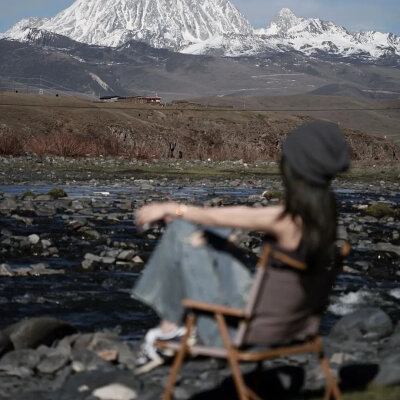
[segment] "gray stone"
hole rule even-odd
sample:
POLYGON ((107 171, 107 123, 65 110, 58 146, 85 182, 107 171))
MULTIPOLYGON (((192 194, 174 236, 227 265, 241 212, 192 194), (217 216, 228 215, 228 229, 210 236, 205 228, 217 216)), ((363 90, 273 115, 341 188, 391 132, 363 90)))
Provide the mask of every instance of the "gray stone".
POLYGON ((60 269, 60 270, 53 269, 49 268, 49 265, 45 263, 39 263, 37 264, 33 264, 30 266, 31 270, 29 271, 29 275, 37 276, 44 275, 54 275, 61 274, 65 273, 65 271, 60 269))
POLYGON ((36 196, 34 200, 37 201, 51 201, 53 199, 50 195, 46 194, 40 194, 36 196))
POLYGON ((39 243, 40 242, 40 238, 39 235, 35 234, 32 234, 28 236, 28 240, 31 245, 35 245, 39 243))
POLYGON ((104 360, 95 353, 91 351, 87 350, 72 350, 72 368, 75 372, 90 371, 102 369, 103 370, 112 367, 108 362, 104 360))
POLYGON ((56 372, 65 366, 69 361, 71 353, 59 348, 55 348, 57 349, 52 349, 47 353, 45 357, 37 366, 37 370, 42 373, 48 374, 52 374, 56 372))
POLYGON ((13 214, 11 217, 16 220, 25 223, 25 225, 30 226, 33 224, 33 219, 28 217, 18 216, 20 215, 13 214))
POLYGON ((81 266, 84 269, 91 269, 95 264, 95 262, 91 260, 86 260, 86 259, 82 261, 81 266))
POLYGON ((46 239, 42 239, 44 240, 41 240, 42 247, 45 249, 49 248, 51 245, 51 241, 46 239))
POLYGON ((120 252, 117 257, 119 259, 117 260, 131 261, 135 255, 135 252, 132 250, 127 250, 120 252))
POLYGON ((37 216, 54 216, 56 213, 56 209, 53 205, 49 204, 40 204, 35 208, 35 212, 37 216))
POLYGON ((400 352, 392 354, 387 357, 380 363, 379 368, 379 372, 375 378, 373 382, 378 385, 392 385, 400 383, 400 352))
POLYGON ((152 190, 156 188, 154 186, 150 184, 145 183, 140 186, 140 190, 144 190, 142 191, 148 190, 152 190))
POLYGON ((332 329, 330 335, 336 339, 341 340, 355 340, 363 338, 367 340, 377 340, 389 336, 393 331, 393 325, 388 315, 379 308, 370 307, 358 310, 344 317, 336 323, 336 324, 332 329))
POLYGON ((101 262, 102 264, 111 265, 115 263, 116 259, 113 257, 101 257, 101 262))
POLYGON ((14 200, 10 198, 7 198, 0 202, 0 210, 5 211, 9 211, 9 212, 17 210, 18 206, 17 202, 14 200))
POLYGON ((89 229, 82 232, 84 237, 88 239, 94 239, 96 240, 100 238, 101 236, 99 232, 95 230, 91 229, 89 229))
POLYGON ((9 276, 13 276, 14 274, 11 268, 8 264, 0 264, 0 276, 5 277, 9 276))
POLYGON ((90 261, 95 262, 99 262, 101 261, 101 257, 98 256, 91 253, 87 253, 84 255, 84 259, 90 261))
POLYGON ((68 223, 68 226, 70 229, 77 230, 87 225, 87 221, 82 219, 78 219, 80 220, 73 220, 68 223))
POLYGON ((98 398, 102 400, 133 400, 138 398, 136 391, 135 391, 128 387, 119 383, 113 383, 106 386, 101 387, 93 391, 93 395, 98 398))
POLYGON ((400 246, 397 246, 390 243, 382 242, 381 243, 377 243, 375 246, 375 249, 379 251, 383 251, 393 253, 400 257, 400 246))
POLYGON ((339 240, 343 240, 347 241, 348 239, 348 235, 346 227, 343 225, 338 225, 337 232, 337 239, 339 240))
POLYGON ((24 320, 10 326, 3 330, 4 334, 9 337, 15 349, 35 348, 42 344, 51 345, 55 340, 63 338, 63 337, 74 333, 77 331, 70 324, 52 317, 38 317, 24 320))
POLYGON ((8 353, 4 355, 0 361, 0 370, 5 371, 13 370, 16 368, 24 367, 30 369, 32 369, 36 367, 40 361, 40 357, 38 353, 34 350, 30 349, 18 349, 20 350, 15 350, 8 353))

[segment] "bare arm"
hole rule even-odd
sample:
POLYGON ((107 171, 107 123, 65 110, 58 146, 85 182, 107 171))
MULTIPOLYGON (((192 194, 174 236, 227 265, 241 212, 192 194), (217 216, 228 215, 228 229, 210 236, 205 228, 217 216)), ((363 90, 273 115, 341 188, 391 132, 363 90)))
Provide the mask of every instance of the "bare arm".
POLYGON ((282 228, 282 223, 285 223, 285 219, 282 220, 279 218, 283 210, 283 206, 276 206, 257 208, 242 206, 235 206, 214 208, 208 207, 204 208, 191 206, 180 205, 179 203, 168 202, 151 204, 143 207, 137 212, 136 218, 138 226, 143 226, 161 220, 168 222, 177 218, 181 218, 199 224, 214 226, 220 226, 267 232, 279 236, 279 232, 282 228))

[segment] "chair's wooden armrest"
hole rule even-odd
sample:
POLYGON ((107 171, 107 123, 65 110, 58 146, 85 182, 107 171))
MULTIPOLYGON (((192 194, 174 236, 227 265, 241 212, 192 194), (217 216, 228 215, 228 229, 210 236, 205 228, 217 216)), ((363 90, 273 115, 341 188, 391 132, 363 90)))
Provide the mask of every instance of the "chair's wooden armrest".
POLYGON ((188 299, 186 299, 181 302, 185 308, 188 308, 201 311, 213 313, 219 313, 233 317, 244 318, 247 316, 244 310, 236 308, 232 308, 224 306, 213 304, 200 302, 188 299))

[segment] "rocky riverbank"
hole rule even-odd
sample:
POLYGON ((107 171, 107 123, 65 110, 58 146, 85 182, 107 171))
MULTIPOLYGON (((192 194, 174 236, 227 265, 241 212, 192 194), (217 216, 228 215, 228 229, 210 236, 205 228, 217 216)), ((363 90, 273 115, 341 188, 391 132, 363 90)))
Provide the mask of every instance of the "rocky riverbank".
MULTIPOLYGON (((121 341, 117 335, 109 332, 75 333, 74 327, 62 321, 52 318, 36 318, 22 321, 1 331, 0 388, 0 398, 18 400, 99 400, 130 400, 137 399, 160 400, 169 370, 168 366, 161 367, 147 374, 139 376, 134 375, 135 350, 128 343, 121 341)), ((324 338, 326 352, 344 390, 359 389, 367 384, 384 385, 400 385, 400 354, 399 350, 400 324, 395 325, 381 309, 369 308, 347 315, 336 324, 329 335, 324 338)), ((258 394, 274 398, 313 398, 320 395, 324 387, 323 374, 315 356, 304 354, 263 362, 262 379, 255 380, 256 364, 247 364, 242 367, 247 379, 257 385, 258 394)), ((219 400, 232 398, 234 391, 229 369, 225 363, 214 360, 194 359, 187 362, 174 392, 174 399, 198 399, 219 400)))
MULTIPOLYGON (((130 289, 141 272, 149 255, 163 231, 164 226, 156 226, 145 232, 136 229, 133 216, 136 209, 146 202, 172 199, 193 204, 218 206, 242 204, 258 207, 280 202, 282 188, 276 163, 248 165, 240 161, 225 163, 179 161, 151 163, 102 158, 73 160, 57 158, 24 157, 20 158, 0 158, 0 301, 2 308, 0 343, 0 398, 27 399, 158 399, 166 380, 166 366, 141 378, 133 376, 134 350, 144 331, 156 323, 157 317, 146 307, 130 298, 130 289), (39 336, 33 339, 20 336, 25 324, 32 324, 39 336), (67 322, 30 319, 20 323, 23 318, 36 318, 51 314, 67 322), (50 325, 58 332, 57 338, 47 334, 50 325), (121 394, 111 396, 106 390, 121 394), (110 389, 109 384, 119 384, 110 389)), ((371 166, 364 170, 358 169, 334 182, 340 213, 339 239, 350 241, 352 252, 336 285, 323 324, 327 352, 344 385, 372 382, 379 384, 400 384, 399 360, 400 311, 400 190, 398 166, 371 166)), ((232 387, 227 367, 214 361, 191 360, 175 392, 176 399, 229 399, 232 387)), ((323 381, 316 362, 311 356, 297 357, 265 363, 265 382, 277 389, 277 399, 281 390, 304 391, 311 397, 321 389, 323 381)), ((261 238, 258 233, 243 233, 241 245, 247 254, 249 266, 253 265, 260 250, 261 238)), ((244 368, 250 375, 254 366, 250 365, 244 368)))

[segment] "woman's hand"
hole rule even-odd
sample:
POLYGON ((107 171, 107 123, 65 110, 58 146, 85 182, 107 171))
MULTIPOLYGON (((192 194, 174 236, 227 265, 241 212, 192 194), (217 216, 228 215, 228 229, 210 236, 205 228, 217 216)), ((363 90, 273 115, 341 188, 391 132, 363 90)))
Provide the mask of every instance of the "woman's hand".
POLYGON ((158 221, 163 221, 167 223, 171 222, 179 216, 176 213, 176 211, 179 207, 179 203, 171 202, 164 202, 162 203, 153 203, 144 206, 139 209, 136 214, 136 224, 141 227, 151 224, 158 221))

